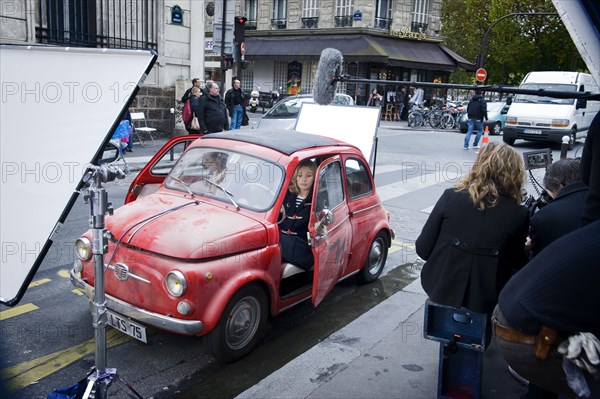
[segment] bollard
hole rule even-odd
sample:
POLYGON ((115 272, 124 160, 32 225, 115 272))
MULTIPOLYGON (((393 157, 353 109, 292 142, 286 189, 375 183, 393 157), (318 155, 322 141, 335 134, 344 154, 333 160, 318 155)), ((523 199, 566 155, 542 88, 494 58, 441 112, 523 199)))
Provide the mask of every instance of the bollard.
POLYGON ((565 159, 567 158, 567 154, 569 147, 570 137, 566 135, 562 137, 561 151, 560 155, 560 159, 565 159))
POLYGON ((170 138, 173 138, 175 134, 175 110, 174 108, 170 108, 169 123, 170 138))

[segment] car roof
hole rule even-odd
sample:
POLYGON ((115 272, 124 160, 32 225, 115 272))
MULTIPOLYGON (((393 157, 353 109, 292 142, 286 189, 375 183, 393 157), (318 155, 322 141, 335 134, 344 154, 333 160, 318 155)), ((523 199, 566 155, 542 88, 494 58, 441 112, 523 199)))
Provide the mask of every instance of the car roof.
POLYGON ((284 154, 289 155, 297 151, 310 148, 332 146, 351 145, 334 139, 322 136, 304 133, 292 130, 254 129, 250 131, 242 131, 238 130, 209 134, 202 137, 202 140, 211 139, 219 139, 234 140, 254 144, 272 149, 284 154))

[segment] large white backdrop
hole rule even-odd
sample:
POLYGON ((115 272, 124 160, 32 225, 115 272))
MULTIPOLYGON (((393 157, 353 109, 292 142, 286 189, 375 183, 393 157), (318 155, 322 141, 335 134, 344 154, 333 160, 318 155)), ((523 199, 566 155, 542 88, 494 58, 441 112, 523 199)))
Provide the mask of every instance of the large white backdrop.
POLYGON ((0 46, 0 77, 1 83, 0 126, 1 175, 0 202, 1 237, 0 302, 14 305, 20 298, 51 244, 51 235, 65 219, 86 165, 90 163, 109 138, 122 111, 156 59, 155 52, 149 51, 67 48, 36 46, 0 46))
POLYGON ((373 152, 375 139, 379 123, 380 113, 380 107, 375 107, 332 105, 321 105, 314 103, 303 103, 301 107, 296 125, 295 130, 306 133, 317 134, 338 139, 354 145, 360 149, 373 168, 374 153, 373 152))

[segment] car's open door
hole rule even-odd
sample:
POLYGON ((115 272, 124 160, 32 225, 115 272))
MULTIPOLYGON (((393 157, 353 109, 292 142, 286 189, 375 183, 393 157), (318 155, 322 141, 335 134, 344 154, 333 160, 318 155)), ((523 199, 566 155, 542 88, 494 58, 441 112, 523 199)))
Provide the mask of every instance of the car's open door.
POLYGON ((125 204, 134 201, 138 198, 155 192, 160 186, 176 162, 191 142, 195 141, 201 135, 183 135, 174 137, 169 141, 155 154, 144 168, 143 168, 132 182, 130 186, 125 200, 125 204))
POLYGON ((323 161, 317 171, 311 216, 309 227, 309 232, 313 248, 314 260, 314 279, 312 295, 313 304, 317 306, 332 289, 339 280, 348 262, 352 236, 352 230, 343 182, 341 157, 335 156, 323 161))

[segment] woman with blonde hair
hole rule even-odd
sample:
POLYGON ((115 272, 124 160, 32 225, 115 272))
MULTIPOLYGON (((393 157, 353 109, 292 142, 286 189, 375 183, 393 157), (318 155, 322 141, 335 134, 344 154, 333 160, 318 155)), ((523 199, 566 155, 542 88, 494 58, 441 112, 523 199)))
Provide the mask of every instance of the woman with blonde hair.
POLYGON ((416 252, 425 262, 421 274, 421 282, 425 291, 433 302, 456 307, 463 307, 478 313, 491 313, 497 302, 498 294, 513 273, 524 265, 527 260, 524 244, 528 232, 529 220, 527 208, 520 205, 525 174, 522 158, 515 150, 505 144, 490 143, 482 149, 469 173, 452 188, 446 190, 436 204, 416 241, 416 252))
POLYGON ((306 270, 310 270, 313 266, 313 258, 312 251, 307 242, 307 236, 311 207, 312 196, 317 167, 316 163, 309 159, 301 161, 296 168, 291 178, 289 188, 284 199, 283 207, 285 212, 282 220, 279 225, 280 231, 280 242, 282 254, 282 260, 293 264, 306 270))

